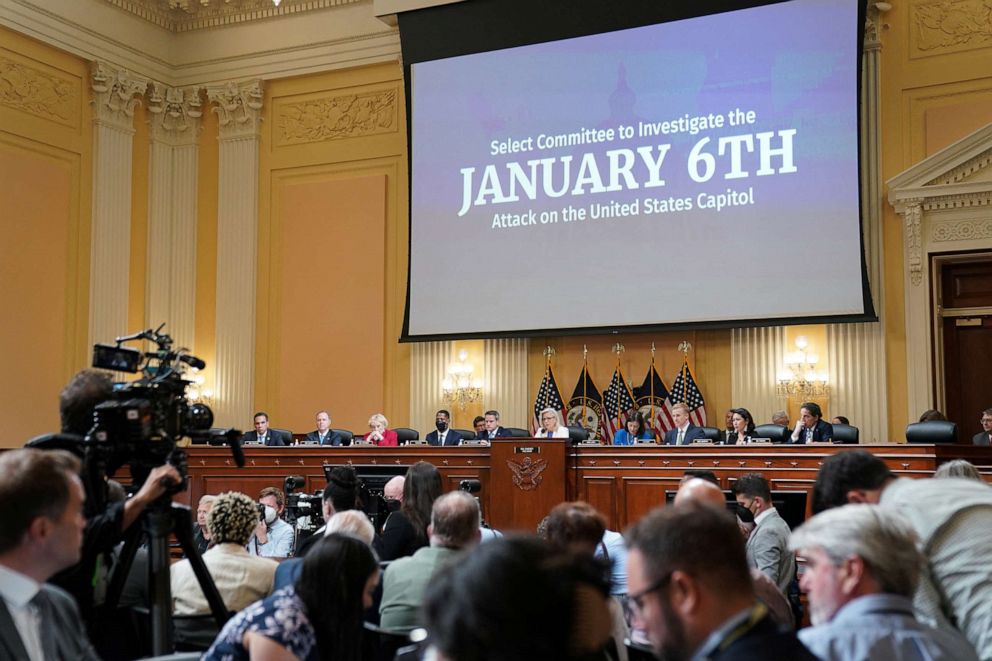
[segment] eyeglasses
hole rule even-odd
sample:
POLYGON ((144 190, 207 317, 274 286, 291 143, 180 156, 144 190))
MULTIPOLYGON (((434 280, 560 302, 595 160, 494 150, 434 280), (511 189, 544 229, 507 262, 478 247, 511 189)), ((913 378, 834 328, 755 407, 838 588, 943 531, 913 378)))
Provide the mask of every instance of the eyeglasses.
POLYGON ((669 572, 658 579, 646 588, 638 593, 632 593, 628 594, 628 601, 635 615, 639 615, 643 609, 643 599, 649 594, 657 591, 665 586, 671 578, 673 572, 669 572))
POLYGON ((980 422, 985 423, 987 423, 992 422, 992 418, 984 417, 982 418, 981 418, 980 422))

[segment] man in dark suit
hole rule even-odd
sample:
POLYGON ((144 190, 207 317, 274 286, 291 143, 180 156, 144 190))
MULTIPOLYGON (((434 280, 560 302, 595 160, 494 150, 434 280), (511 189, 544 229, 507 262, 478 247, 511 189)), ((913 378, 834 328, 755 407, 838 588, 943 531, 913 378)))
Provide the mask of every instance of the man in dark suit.
POLYGON ((676 426, 675 428, 670 430, 665 433, 664 444, 673 445, 686 445, 692 443, 693 440, 706 438, 702 429, 696 426, 691 423, 689 417, 689 409, 686 404, 681 402, 676 404, 672 408, 672 416, 676 426))
POLYGON ((429 445, 434 446, 457 446, 462 438, 458 432, 450 429, 450 413, 446 410, 438 410, 436 413, 436 420, 435 422, 436 430, 431 432, 426 435, 426 440, 429 445))
POLYGON ((800 409, 800 418, 797 423, 788 442, 795 444, 802 444, 814 442, 830 442, 833 437, 833 425, 822 420, 822 410, 818 404, 811 402, 804 402, 800 409))
POLYGON ((70 453, 55 450, 17 449, 0 454, 0 573, 0 659, 99 659, 88 639, 76 604, 70 595, 61 589, 44 582, 55 573, 76 563, 79 559, 85 520, 83 516, 84 490, 78 475, 80 462, 70 453))
POLYGON ((703 658, 719 661, 766 659, 812 660, 816 658, 800 642, 791 630, 780 630, 769 615, 767 607, 757 599, 746 557, 745 543, 734 517, 721 507, 692 502, 682 505, 657 509, 641 519, 627 534, 628 600, 636 627, 644 629, 658 658, 674 659, 703 658))
POLYGON ((988 446, 992 445, 992 408, 988 408, 982 412, 981 423, 983 427, 983 431, 977 434, 973 438, 973 444, 977 446, 988 446))
POLYGON ((254 431, 250 431, 244 434, 242 440, 242 444, 259 444, 269 446, 287 446, 291 444, 292 440, 291 436, 287 436, 285 432, 270 429, 268 415, 264 412, 257 412, 254 417, 254 431))
POLYGON ((329 412, 325 410, 320 410, 315 417, 317 429, 307 434, 305 440, 306 443, 332 446, 341 446, 343 440, 340 434, 330 429, 331 419, 329 412))
POLYGON ((506 437, 511 437, 510 431, 499 424, 500 416, 499 412, 495 410, 490 410, 485 412, 484 416, 485 422, 485 429, 476 436, 477 440, 491 440, 495 438, 506 437))

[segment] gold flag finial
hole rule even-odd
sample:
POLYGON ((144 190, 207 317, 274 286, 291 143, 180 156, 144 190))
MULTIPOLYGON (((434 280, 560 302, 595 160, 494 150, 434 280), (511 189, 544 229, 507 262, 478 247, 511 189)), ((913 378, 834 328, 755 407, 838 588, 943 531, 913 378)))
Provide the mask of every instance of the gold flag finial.
POLYGON ((683 340, 677 347, 679 351, 686 355, 687 355, 690 350, 691 352, 692 346, 688 341, 683 340))

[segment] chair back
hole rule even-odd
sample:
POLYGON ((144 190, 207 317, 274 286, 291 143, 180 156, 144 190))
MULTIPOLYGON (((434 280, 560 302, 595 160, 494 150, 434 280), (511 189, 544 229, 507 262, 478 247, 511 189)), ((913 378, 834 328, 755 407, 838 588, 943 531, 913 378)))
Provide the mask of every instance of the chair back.
POLYGON ((398 427, 393 429, 397 435, 398 443, 402 445, 407 442, 412 441, 419 440, 420 436, 418 431, 410 428, 398 427))
POLYGON ((462 429, 452 429, 452 431, 457 432, 462 440, 470 440, 476 438, 476 433, 474 430, 462 429))
POLYGON ((847 444, 859 444, 859 429, 854 426, 846 424, 833 424, 833 435, 832 439, 834 443, 847 444))
POLYGON ((352 443, 354 436, 354 432, 344 429, 332 428, 332 431, 335 432, 341 436, 343 446, 349 445, 352 443))
POLYGON ((949 444, 957 442, 957 424, 950 421, 928 421, 909 424, 906 429, 906 440, 910 443, 933 444, 949 444))
POLYGON ((721 434, 720 430, 714 427, 701 427, 702 432, 705 439, 715 443, 719 442, 721 439, 721 434))
POLYGON ((578 443, 582 441, 588 440, 589 436, 588 430, 580 426, 568 426, 569 436, 570 443, 578 443))
POLYGON ((518 438, 527 438, 533 436, 528 430, 520 428, 510 427, 505 427, 510 433, 511 437, 518 438))
POLYGON ((790 435, 788 428, 782 425, 774 424, 764 424, 756 426, 751 438, 766 438, 770 439, 772 443, 785 443, 790 435))

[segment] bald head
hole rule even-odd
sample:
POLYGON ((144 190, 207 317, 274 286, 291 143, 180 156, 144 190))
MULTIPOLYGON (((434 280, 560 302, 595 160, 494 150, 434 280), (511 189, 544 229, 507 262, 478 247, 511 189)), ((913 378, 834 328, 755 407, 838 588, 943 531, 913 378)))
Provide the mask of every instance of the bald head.
POLYGON ((674 499, 674 504, 677 506, 692 502, 711 505, 721 509, 725 508, 726 500, 723 491, 716 485, 706 480, 698 478, 692 478, 681 485, 674 499))
POLYGON ((386 483, 383 489, 383 496, 388 500, 402 501, 405 480, 404 476, 395 476, 386 483))

